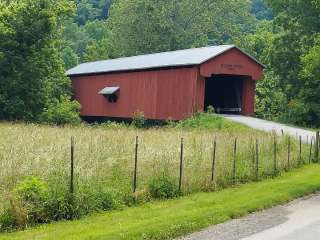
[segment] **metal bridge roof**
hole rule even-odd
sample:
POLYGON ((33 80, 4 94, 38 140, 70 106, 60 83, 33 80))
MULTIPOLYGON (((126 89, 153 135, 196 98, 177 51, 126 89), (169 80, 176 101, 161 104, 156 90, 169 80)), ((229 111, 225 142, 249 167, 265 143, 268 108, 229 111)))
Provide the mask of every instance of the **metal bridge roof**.
POLYGON ((95 74, 112 72, 125 71, 144 70, 158 68, 173 67, 186 66, 199 65, 215 57, 220 55, 225 52, 234 48, 238 49, 259 64, 263 66, 262 64, 255 59, 249 55, 245 53, 234 45, 222 45, 218 46, 214 46, 182 50, 166 52, 144 55, 129 57, 100 61, 84 63, 77 66, 67 71, 68 76, 80 75, 95 74))

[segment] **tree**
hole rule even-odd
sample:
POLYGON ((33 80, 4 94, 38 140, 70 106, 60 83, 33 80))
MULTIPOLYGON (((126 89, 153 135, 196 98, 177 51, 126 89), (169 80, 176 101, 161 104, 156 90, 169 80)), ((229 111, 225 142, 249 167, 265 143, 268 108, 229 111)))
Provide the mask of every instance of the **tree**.
POLYGON ((273 70, 271 66, 271 60, 270 58, 273 51, 274 45, 274 41, 277 36, 277 32, 274 32, 271 21, 261 21, 258 26, 256 33, 249 34, 237 40, 237 44, 244 49, 253 56, 261 61, 266 67, 264 71, 264 78, 260 81, 257 82, 256 95, 256 115, 262 118, 272 120, 278 120, 282 118, 283 113, 285 109, 286 101, 286 96, 281 87, 281 80, 279 76, 273 70))
POLYGON ((64 30, 64 44, 63 53, 66 69, 76 66, 79 62, 100 60, 109 58, 111 46, 110 45, 110 33, 106 25, 105 21, 95 20, 93 21, 89 21, 84 25, 79 27, 77 23, 68 22, 64 30))
POLYGON ((59 39, 63 22, 73 14, 73 6, 68 0, 14 0, 8 1, 0 0, 0 119, 36 121, 44 110, 52 102, 64 95, 70 95, 71 91, 69 79, 65 76, 65 72, 61 56, 59 52, 59 39))
POLYGON ((287 101, 285 116, 287 121, 305 125, 319 125, 318 117, 320 113, 318 106, 320 99, 315 97, 316 94, 318 81, 314 74, 313 67, 316 63, 311 63, 312 59, 316 60, 318 43, 317 39, 320 31, 320 9, 318 0, 294 0, 290 1, 280 0, 269 0, 269 3, 276 15, 274 23, 275 27, 281 29, 273 41, 273 50, 270 58, 272 67, 274 71, 280 78, 281 87, 286 95, 287 101))
POLYGON ((272 20, 274 17, 274 15, 272 11, 268 6, 266 2, 266 0, 252 0, 252 2, 251 13, 255 15, 257 19, 262 20, 272 20))
POLYGON ((111 43, 113 48, 111 53, 112 57, 127 56, 148 53, 202 46, 210 44, 217 44, 224 43, 234 37, 247 31, 253 26, 254 21, 249 12, 250 5, 247 1, 237 0, 222 1, 214 0, 164 0, 160 1, 156 0, 117 0, 113 4, 110 10, 108 21, 108 26, 111 32, 111 43))
POLYGON ((75 16, 76 22, 80 25, 85 25, 87 22, 95 20, 101 20, 106 19, 108 15, 108 11, 111 5, 112 1, 113 0, 76 0, 77 11, 76 18, 75 16))
POLYGON ((308 53, 303 56, 301 60, 303 68, 300 76, 303 82, 303 88, 301 89, 299 98, 304 106, 304 116, 307 116, 303 121, 309 125, 314 125, 314 123, 319 124, 320 120, 320 94, 319 96, 320 90, 320 34, 316 39, 315 45, 310 49, 308 53))

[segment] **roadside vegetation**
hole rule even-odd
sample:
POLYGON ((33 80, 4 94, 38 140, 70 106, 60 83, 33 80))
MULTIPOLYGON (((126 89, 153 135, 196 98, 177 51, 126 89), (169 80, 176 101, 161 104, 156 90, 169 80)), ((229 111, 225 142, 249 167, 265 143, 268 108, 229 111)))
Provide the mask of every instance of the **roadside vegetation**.
POLYGON ((199 113, 189 119, 179 122, 170 122, 162 127, 137 128, 136 123, 140 127, 144 125, 143 116, 139 115, 131 125, 111 122, 99 125, 85 125, 58 127, 33 124, 0 123, 0 152, 0 189, 1 193, 0 210, 0 231, 9 231, 64 219, 69 220, 76 219, 95 212, 118 209, 148 202, 157 199, 166 199, 203 191, 214 191, 229 187, 235 184, 251 182, 274 176, 285 170, 287 171, 310 162, 310 145, 301 145, 301 155, 299 142, 286 136, 276 137, 272 134, 264 133, 227 121, 212 113, 199 113), (70 137, 75 138, 74 190, 70 191, 70 137), (137 191, 132 193, 136 137, 138 135, 137 176, 137 191), (181 189, 179 189, 181 142, 183 137, 183 169, 181 189), (216 147, 213 173, 213 162, 214 142, 216 142, 216 147), (274 160, 274 145, 276 139, 276 146, 276 166, 274 160))
POLYGON ((281 176, 274 179, 270 179, 259 182, 247 184, 215 192, 205 193, 197 193, 167 201, 158 201, 144 204, 144 205, 127 208, 121 211, 114 211, 98 214, 79 220, 71 222, 62 222, 45 225, 41 227, 15 233, 0 234, 0 240, 15 240, 38 239, 45 240, 64 239, 83 240, 114 239, 129 239, 133 240, 144 239, 155 239, 159 240, 164 239, 171 239, 206 227, 210 225, 216 224, 254 212, 280 204, 282 204, 294 199, 320 190, 320 174, 319 176, 320 166, 317 164, 308 166, 285 173, 281 176))
POLYGON ((0 123, 0 231, 13 231, 61 220, 73 220, 102 211, 117 210, 85 221, 68 224, 62 223, 11 235, 3 235, 3 239, 15 238, 20 239, 42 239, 66 239, 70 230, 75 239, 93 238, 152 239, 165 239, 278 203, 319 189, 319 167, 315 165, 296 171, 295 168, 311 162, 313 153, 311 146, 300 144, 298 140, 284 136, 278 137, 226 121, 210 112, 196 114, 189 119, 179 122, 168 121, 163 127, 152 127, 144 118, 143 113, 136 113, 132 124, 110 122, 90 125, 81 122, 79 114, 81 107, 72 97, 71 81, 65 75, 66 70, 82 62, 157 52, 221 44, 236 44, 266 65, 264 80, 257 83, 256 115, 261 118, 280 121, 307 127, 319 127, 320 119, 319 83, 320 55, 320 0, 295 1, 277 0, 228 1, 212 0, 207 1, 199 0, 116 0, 0 0, 0 121, 9 121, 0 123), (70 184, 70 137, 75 138, 74 186, 70 184), (132 192, 136 137, 138 135, 137 180, 137 191, 132 192), (279 179, 228 189, 232 186, 273 177, 292 170, 279 179), (183 141, 182 169, 180 164, 182 137, 183 141), (180 198, 164 202, 152 202, 169 198, 180 198), (183 172, 179 188, 180 168, 183 172), (54 231, 55 226, 61 226, 60 231, 54 231), (204 191, 217 191, 212 193, 198 193, 204 191))
POLYGON ((0 44, 0 119, 58 124, 75 123, 79 122, 79 104, 72 100, 71 82, 65 75, 66 70, 84 62, 111 59, 121 57, 212 45, 235 44, 259 60, 266 66, 263 80, 257 83, 256 115, 261 118, 299 125, 304 127, 319 128, 320 120, 319 82, 320 56, 320 4, 318 0, 291 1, 283 0, 231 0, 227 1, 213 0, 181 0, 177 2, 170 0, 43 0, 0 0, 0 39, 4 39, 0 44))

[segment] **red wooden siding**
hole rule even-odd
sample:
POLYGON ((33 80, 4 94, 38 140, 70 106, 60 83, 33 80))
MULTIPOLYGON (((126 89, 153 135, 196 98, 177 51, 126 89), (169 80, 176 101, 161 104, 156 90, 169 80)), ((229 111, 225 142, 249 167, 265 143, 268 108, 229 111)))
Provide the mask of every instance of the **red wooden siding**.
POLYGON ((75 76, 71 77, 76 99, 81 103, 81 115, 86 116, 128 118, 132 118, 134 112, 139 111, 143 112, 146 118, 151 119, 167 119, 180 120, 189 117, 194 111, 203 111, 204 107, 205 91, 205 84, 206 78, 216 74, 225 74, 246 76, 243 86, 242 103, 243 114, 251 116, 254 112, 255 82, 261 78, 263 69, 258 63, 238 50, 234 48, 213 59, 206 62, 199 66, 157 70, 110 73, 95 75, 91 75, 75 76), (119 97, 117 103, 110 103, 104 96, 97 94, 101 89, 111 86, 120 86, 119 97))
POLYGON ((257 63, 249 57, 244 54, 240 51, 236 49, 231 49, 233 50, 228 51, 213 59, 208 61, 200 66, 200 74, 205 77, 209 77, 214 74, 219 74, 240 75, 251 76, 253 80, 258 80, 262 78, 263 71, 262 66, 257 63))
POLYGON ((75 94, 75 98, 81 103, 81 116, 102 116, 124 118, 128 118, 132 117, 135 111, 142 111, 147 119, 166 119, 170 118, 174 120, 182 119, 188 117, 192 112, 194 101, 193 97, 196 93, 197 81, 196 83, 198 69, 194 67, 192 68, 184 68, 164 70, 145 71, 137 72, 118 73, 88 76, 84 76, 72 77, 72 82, 75 94), (106 86, 120 86, 119 98, 116 103, 109 103, 105 97, 98 94, 99 91, 106 86))
POLYGON ((242 114, 245 115, 253 115, 254 113, 255 107, 254 109, 255 103, 255 94, 256 82, 254 81, 249 77, 243 82, 242 107, 242 114))

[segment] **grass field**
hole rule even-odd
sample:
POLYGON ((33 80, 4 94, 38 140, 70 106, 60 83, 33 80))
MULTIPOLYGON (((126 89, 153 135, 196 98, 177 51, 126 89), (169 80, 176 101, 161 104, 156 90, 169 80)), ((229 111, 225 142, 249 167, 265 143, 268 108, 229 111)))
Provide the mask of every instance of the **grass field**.
MULTIPOLYGON (((0 213, 8 206, 9 202, 7 196, 19 183, 29 176, 35 176, 41 179, 54 190, 55 198, 59 198, 60 194, 69 190, 70 155, 70 137, 75 136, 75 190, 83 209, 83 215, 102 209, 93 199, 106 189, 117 193, 121 199, 131 195, 134 163, 135 137, 139 135, 138 162, 138 191, 144 194, 150 183, 156 176, 167 175, 177 184, 179 179, 180 141, 184 137, 184 161, 182 185, 183 194, 224 188, 233 184, 234 172, 236 176, 236 183, 243 183, 256 180, 258 170, 259 178, 274 176, 274 135, 253 130, 238 124, 232 123, 211 115, 203 115, 199 117, 188 120, 174 126, 141 130, 120 125, 112 124, 96 126, 60 127, 43 126, 32 124, 22 124, 0 123, 0 188, 0 213), (213 152, 213 140, 217 141, 214 181, 211 181, 213 152), (256 160, 256 139, 258 143, 258 167, 256 160), (236 158, 234 154, 234 142, 237 137, 237 144, 236 158), (234 171, 234 158, 236 163, 236 170, 234 171)), ((278 171, 290 169, 299 165, 300 160, 306 163, 309 159, 309 146, 302 145, 301 160, 298 141, 290 139, 290 155, 288 159, 288 137, 277 137, 277 167, 278 171)))
POLYGON ((24 231, 10 234, 0 234, 0 240, 39 240, 68 239, 76 240, 125 239, 168 239, 192 232, 213 224, 221 223, 230 219, 292 200, 301 196, 315 192, 320 190, 320 165, 313 165, 308 166, 285 173, 280 177, 243 185, 233 188, 225 189, 217 192, 205 193, 198 193, 172 200, 149 203, 144 205, 130 208, 120 211, 114 211, 107 213, 99 214, 76 221, 55 223, 24 231))

